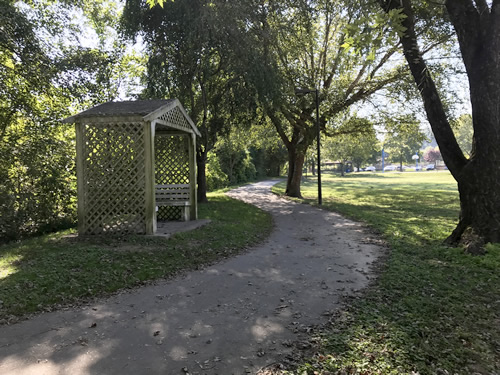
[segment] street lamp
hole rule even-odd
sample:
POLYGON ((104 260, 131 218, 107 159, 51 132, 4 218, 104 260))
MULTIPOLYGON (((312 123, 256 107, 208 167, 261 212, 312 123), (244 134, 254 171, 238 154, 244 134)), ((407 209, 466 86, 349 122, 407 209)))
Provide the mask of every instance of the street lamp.
POLYGON ((322 205, 322 195, 321 176, 321 172, 320 161, 321 163, 320 154, 320 135, 319 112, 319 92, 318 88, 313 89, 307 88, 296 88, 294 93, 298 96, 305 95, 311 93, 315 93, 316 107, 316 117, 317 139, 317 161, 318 183, 318 205, 322 205))
POLYGON ((415 171, 418 171, 418 162, 419 158, 418 153, 417 151, 416 154, 412 156, 412 159, 415 160, 415 171))

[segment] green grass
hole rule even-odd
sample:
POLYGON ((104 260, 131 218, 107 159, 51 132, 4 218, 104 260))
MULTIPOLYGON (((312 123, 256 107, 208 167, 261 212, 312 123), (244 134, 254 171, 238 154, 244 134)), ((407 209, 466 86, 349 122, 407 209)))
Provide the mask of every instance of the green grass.
POLYGON ((6 323, 26 314, 46 310, 50 310, 114 292, 120 289, 133 287, 158 278, 167 278, 186 270, 195 269, 241 252, 249 246, 267 237, 272 227, 272 220, 270 215, 250 205, 229 198, 219 192, 209 194, 210 203, 199 205, 199 217, 211 219, 211 223, 197 230, 178 234, 169 239, 135 235, 121 238, 113 237, 97 237, 82 239, 69 236, 70 231, 39 237, 0 247, 0 322, 6 323))
MULTIPOLYGON (((323 203, 325 208, 367 223, 387 241, 390 250, 374 286, 368 289, 360 299, 355 299, 347 310, 339 314, 329 329, 320 334, 317 354, 299 368, 296 373, 307 374, 498 374, 500 370, 500 245, 488 245, 486 256, 476 257, 465 254, 462 249, 444 247, 442 242, 458 222, 459 203, 456 184, 450 174, 445 172, 423 172, 419 173, 352 174, 343 178, 325 174, 323 184, 323 203)), ((318 189, 314 180, 303 183, 302 192, 307 202, 315 204, 318 189)), ((284 184, 279 184, 274 191, 284 193, 284 184)))

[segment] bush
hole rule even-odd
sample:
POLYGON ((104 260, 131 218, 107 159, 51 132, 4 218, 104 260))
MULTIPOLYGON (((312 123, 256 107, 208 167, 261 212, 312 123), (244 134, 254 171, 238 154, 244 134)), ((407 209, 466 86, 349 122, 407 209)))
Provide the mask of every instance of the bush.
POLYGON ((206 172, 207 187, 207 191, 211 191, 223 188, 229 186, 229 180, 227 175, 222 171, 218 157, 215 153, 209 152, 207 157, 206 172))
POLYGON ((251 157, 249 151, 244 152, 244 157, 242 157, 236 167, 236 183, 242 183, 255 180, 257 177, 257 171, 251 157))
POLYGON ((19 239, 28 236, 41 233, 45 233, 73 226, 76 219, 76 181, 74 173, 74 149, 72 129, 64 128, 60 124, 20 120, 21 126, 9 128, 0 149, 0 156, 3 161, 0 170, 0 243, 19 239))

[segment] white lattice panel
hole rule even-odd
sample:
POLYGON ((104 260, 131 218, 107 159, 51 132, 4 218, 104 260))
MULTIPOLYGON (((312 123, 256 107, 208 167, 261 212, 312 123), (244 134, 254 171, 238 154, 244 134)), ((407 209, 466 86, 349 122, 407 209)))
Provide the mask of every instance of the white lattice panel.
POLYGON ((84 231, 88 234, 111 233, 145 233, 145 147, 143 123, 114 123, 112 124, 96 124, 86 125, 84 131, 84 153, 83 157, 84 165, 84 200, 85 204, 84 225, 84 231))
POLYGON ((159 119, 160 119, 168 123, 176 125, 177 128, 181 127, 180 128, 185 130, 189 132, 192 132, 192 128, 180 109, 176 107, 162 115, 159 119))

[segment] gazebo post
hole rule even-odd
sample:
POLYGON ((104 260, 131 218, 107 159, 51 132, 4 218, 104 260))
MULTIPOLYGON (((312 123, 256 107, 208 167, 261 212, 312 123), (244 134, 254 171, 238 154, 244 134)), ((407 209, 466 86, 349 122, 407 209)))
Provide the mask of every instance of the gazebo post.
POLYGON ((196 187, 197 183, 196 178, 196 134, 193 133, 188 135, 189 162, 189 170, 190 192, 190 203, 191 201, 190 210, 190 216, 191 220, 198 220, 197 209, 197 196, 196 187))
POLYGON ((156 232, 155 207, 155 192, 154 159, 154 143, 155 123, 147 121, 144 124, 145 155, 145 212, 146 218, 145 222, 146 226, 146 234, 151 235, 156 232))
POLYGON ((85 124, 76 122, 75 124, 76 144, 76 164, 77 186, 77 209, 78 231, 79 234, 85 234, 85 205, 84 196, 85 198, 84 161, 83 159, 84 155, 84 149, 85 145, 84 138, 84 130, 85 124))

